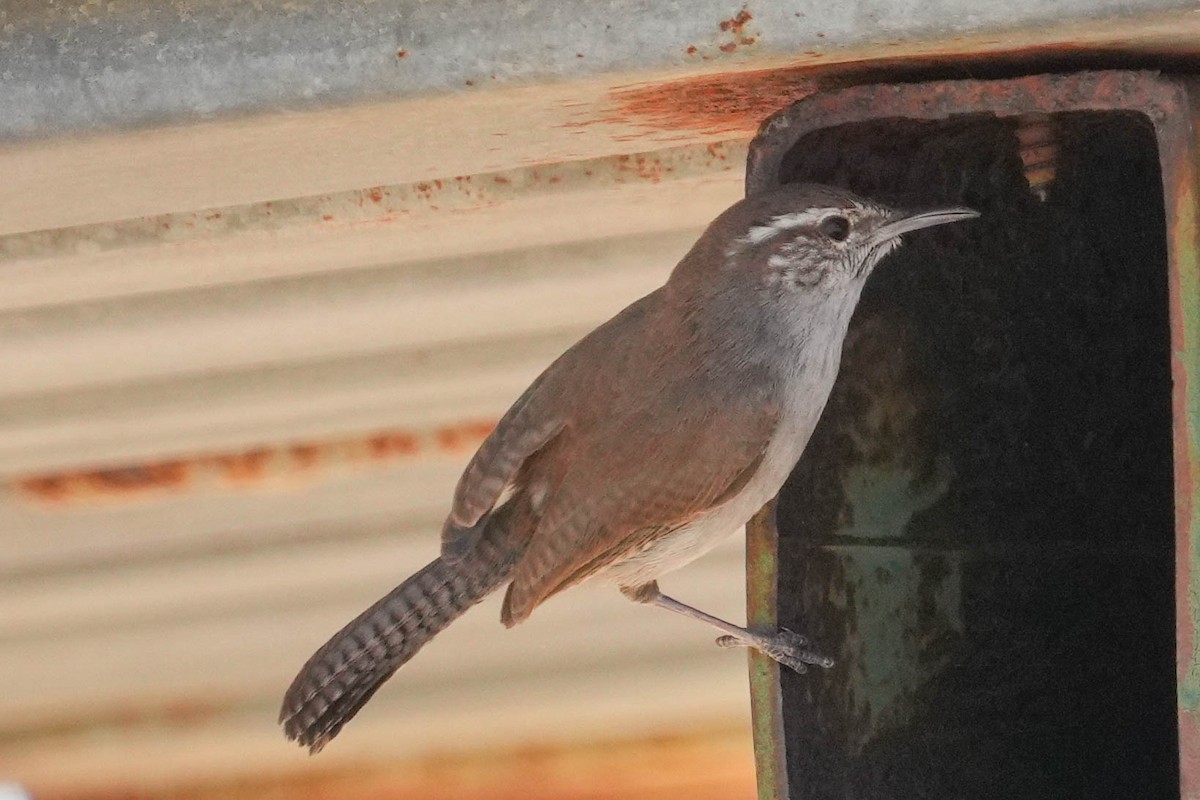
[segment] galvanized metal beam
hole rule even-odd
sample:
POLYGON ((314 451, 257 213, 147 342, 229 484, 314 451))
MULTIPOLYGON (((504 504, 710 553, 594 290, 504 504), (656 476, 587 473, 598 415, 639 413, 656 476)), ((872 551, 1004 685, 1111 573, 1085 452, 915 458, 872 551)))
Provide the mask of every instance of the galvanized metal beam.
POLYGON ((850 3, 704 0, 682 6, 643 0, 509 2, 350 0, 333 4, 312 0, 245 3, 238 0, 177 0, 149 5, 132 1, 84 4, 64 1, 20 0, 0 8, 0 138, 42 136, 275 109, 297 109, 367 100, 482 91, 497 86, 577 79, 599 75, 700 68, 713 59, 741 61, 809 52, 829 52, 861 45, 947 38, 971 32, 1023 28, 1195 8, 1188 0, 1061 0, 1055 3, 1021 2, 856 0, 850 3))

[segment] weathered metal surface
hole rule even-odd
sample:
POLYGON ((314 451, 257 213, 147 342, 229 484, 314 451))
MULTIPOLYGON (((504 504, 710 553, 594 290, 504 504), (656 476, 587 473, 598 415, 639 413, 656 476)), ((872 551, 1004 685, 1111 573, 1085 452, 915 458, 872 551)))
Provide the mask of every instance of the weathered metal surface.
POLYGON ((289 487, 326 477, 326 473, 367 468, 379 463, 406 458, 426 457, 432 453, 462 455, 478 445, 494 427, 495 421, 466 421, 460 424, 429 430, 387 430, 350 440, 297 443, 233 453, 217 454, 93 470, 45 474, 16 479, 14 483, 19 496, 47 505, 67 505, 97 502, 124 502, 180 492, 227 488, 250 490, 289 487))
MULTIPOLYGON (((580 160, 324 194, 194 210, 0 236, 0 273, 5 274, 5 291, 0 294, 0 311, 316 273, 520 248, 546 247, 589 238, 592 231, 580 221, 604 216, 606 237, 703 226, 708 208, 735 198, 747 149, 744 140, 678 146, 652 152, 580 160), (672 208, 671 216, 655 211, 649 198, 672 208), (186 268, 200 258, 210 265, 204 271, 186 268)), ((766 105, 759 119, 783 104, 766 105)))
POLYGON ((1200 185, 1197 127, 1200 123, 1196 82, 1188 81, 1190 125, 1185 127, 1181 118, 1171 134, 1159 137, 1166 197, 1167 242, 1172 267, 1169 272, 1175 449, 1175 514, 1176 536, 1175 563, 1177 677, 1178 682, 1181 795, 1189 800, 1200 798, 1200 654, 1197 650, 1197 630, 1200 625, 1200 572, 1195 568, 1200 549, 1200 504, 1196 503, 1200 486, 1200 376, 1196 375, 1200 349, 1200 226, 1197 221, 1200 185))
POLYGON ((1192 548, 1196 402, 1187 377, 1195 362, 1195 198, 1187 97, 1178 83, 1146 73, 1087 73, 1000 81, 861 87, 811 97, 768 122, 751 148, 748 191, 795 179, 835 182, 904 206, 962 202, 985 212, 978 225, 912 242, 875 276, 853 325, 838 386, 806 456, 779 499, 779 621, 805 625, 818 641, 838 641, 839 667, 822 678, 781 676, 792 793, 855 791, 868 796, 981 796, 1002 787, 1011 796, 1108 792, 1162 797, 1181 761, 1184 797, 1195 796, 1194 589, 1188 576, 1192 548), (1018 116, 1047 114, 1057 129, 1056 180, 1044 183, 1044 204, 1029 191, 1018 116), (1173 672, 1179 668, 1180 736, 1176 753, 1173 672), (1178 636, 1173 636, 1171 586, 1179 587, 1178 636), (1173 581, 1169 561, 1177 547, 1181 570, 1173 581), (1176 410, 1166 404, 1173 377, 1176 410), (1168 274, 1172 339, 1168 349, 1168 274))
MULTIPOLYGON (((984 27, 980 16, 944 35, 880 38, 878 20, 871 22, 872 37, 854 46, 839 45, 834 31, 817 29, 819 44, 789 49, 759 42, 707 62, 695 54, 677 66, 649 72, 601 71, 559 82, 517 86, 487 80, 471 88, 389 93, 374 101, 344 105, 314 95, 315 108, 300 112, 272 112, 209 116, 190 124, 85 136, 10 142, 0 146, 0 170, 7 190, 0 194, 0 232, 27 231, 429 181, 541 164, 644 152, 674 145, 752 136, 761 118, 816 80, 844 79, 847 64, 861 77, 863 65, 921 64, 968 74, 996 68, 987 58, 1051 59, 1055 63, 1105 63, 1104 57, 1153 66, 1186 56, 1200 29, 1200 17, 1189 9, 1125 17, 1071 18, 1061 3, 1054 8, 1059 20, 999 31, 984 27)), ((705 23, 721 43, 733 34, 719 25, 737 18, 738 4, 705 23)), ((774 26, 769 9, 755 5, 743 33, 758 36, 756 25, 774 26)), ((803 27, 820 16, 788 8, 784 28, 803 27)), ((106 107, 112 98, 93 85, 94 110, 106 107)), ((139 7, 114 5, 114 20, 139 7)), ((410 68, 416 53, 410 49, 404 65, 410 68)), ((53 60, 56 52, 48 46, 42 55, 53 60)), ((14 84, 0 82, 0 92, 14 84)))
MULTIPOLYGON (((753 793, 753 770, 739 729, 703 723, 686 731, 626 733, 518 745, 499 743, 492 747, 384 762, 370 762, 294 770, 284 775, 260 773, 236 782, 193 779, 164 795, 154 791, 91 791, 79 789, 38 793, 38 800, 146 800, 167 796, 175 800, 257 800, 287 798, 298 800, 342 800, 346 798, 420 798, 427 800, 561 800, 566 797, 593 800, 633 800, 650 797, 662 800, 737 800, 753 793)), ((0 783, 0 800, 23 800, 24 795, 5 795, 0 783)))
POLYGON ((1050 8, 1035 2, 1000 4, 955 0, 933 3, 862 0, 846 4, 765 0, 745 5, 718 0, 694 3, 682 14, 675 6, 637 0, 476 3, 453 0, 382 3, 358 0, 331 5, 311 0, 246 4, 231 0, 175 0, 150 6, 130 1, 100 5, 22 0, 0 11, 0 137, 31 136, 272 108, 300 108, 388 96, 416 96, 455 91, 468 95, 491 86, 638 71, 695 68, 720 60, 735 65, 748 59, 816 51, 829 52, 875 42, 897 43, 1007 28, 1025 28, 1193 8, 1182 0, 1065 0, 1050 8))
MULTIPOLYGON (((760 800, 782 800, 787 797, 787 771, 778 663, 754 650, 748 650, 749 680, 758 794, 760 800)), ((747 606, 747 625, 770 630, 777 626, 776 588, 777 584, 777 534, 774 521, 775 509, 772 501, 748 522, 746 528, 747 606)))
MULTIPOLYGON (((302 482, 291 444, 349 442, 372 430, 431 431, 465 419, 492 419, 558 350, 664 275, 696 230, 740 193, 732 172, 762 116, 817 87, 816 66, 893 58, 958 58, 1066 46, 1187 53, 1200 24, 1189 3, 1070 3, 1049 9, 968 3, 817 5, 508 4, 200 2, 69 4, 20 1, 0 4, 0 107, 0 128, 19 131, 0 146, 0 233, 32 232, 1 265, 0 324, 8 358, 0 386, 0 673, 3 767, 40 791, 78 797, 101 785, 124 797, 194 786, 265 797, 257 780, 296 770, 345 768, 358 757, 386 761, 547 736, 617 735, 633 726, 704 726, 707 715, 741 722, 746 707, 735 655, 713 650, 710 637, 599 591, 567 596, 530 626, 496 637, 495 608, 479 608, 358 719, 354 744, 311 763, 282 747, 271 725, 278 688, 319 640, 404 574, 433 556, 445 501, 465 457, 434 448, 342 470, 338 447, 302 482), (7 477, 102 472, 110 465, 165 465, 188 453, 251 453, 226 464, 195 464, 196 491, 108 492, 152 502, 68 502, 94 489, 77 483, 63 503, 31 501, 7 477), (279 491, 240 491, 224 470, 258 467, 260 443, 280 442, 261 484, 279 491), (410 325, 394 318, 414 289, 399 273, 432 290, 415 309, 439 311, 410 325), (505 719, 504 727, 478 725, 481 716, 505 719)), ((740 614, 741 553, 725 548, 671 580, 670 591, 729 617, 740 614)), ((330 796, 365 794, 377 788, 340 785, 330 796)))
POLYGON ((1034 113, 1051 114, 1065 110, 1128 111, 1143 113, 1160 129, 1178 124, 1186 102, 1180 88, 1150 72, 1101 71, 1056 75, 1039 75, 1000 81, 949 81, 923 85, 922 90, 901 84, 860 86, 816 95, 766 120, 751 147, 747 165, 746 184, 750 193, 784 182, 786 173, 784 161, 800 138, 814 130, 889 117, 940 121, 960 114, 979 113, 1011 118, 1034 113))
MULTIPOLYGON (((101 618, 92 631, 45 632, 39 640, 6 640, 0 650, 0 668, 11 689, 1 700, 0 743, 6 774, 18 776, 42 797, 80 796, 106 787, 119 796, 147 796, 189 786, 214 786, 335 769, 506 746, 625 736, 632 730, 663 733, 721 725, 740 733, 737 746, 747 788, 753 774, 742 657, 713 647, 712 636, 650 613, 607 592, 586 590, 549 608, 539 621, 507 633, 498 623, 499 602, 489 602, 471 613, 376 699, 376 710, 357 719, 351 746, 331 750, 318 763, 281 746, 274 728, 278 687, 321 640, 399 576, 410 558, 386 553, 388 536, 396 547, 396 531, 381 525, 375 555, 349 546, 323 548, 338 570, 337 580, 301 582, 287 572, 290 562, 258 559, 261 572, 245 571, 243 587, 277 583, 272 603, 237 602, 237 588, 230 580, 223 593, 179 575, 173 591, 160 592, 159 619, 106 622, 89 607, 78 608, 88 619, 101 618), (177 614, 174 607, 193 592, 209 602, 196 616, 177 614), (481 712, 505 725, 480 725, 481 712)), ((672 590, 732 617, 745 601, 737 578, 743 562, 737 549, 728 549, 672 582, 672 590)), ((410 534, 428 544, 436 528, 410 534)), ((323 572, 315 557, 306 570, 310 578, 323 572)), ((226 558, 231 567, 246 559, 244 552, 226 558)))
MULTIPOLYGON (((307 197, 256 185, 267 196, 251 206, 200 209, 189 200, 165 219, 120 219, 126 205, 111 199, 151 171, 167 186, 180 174, 150 161, 115 172, 107 193, 73 198, 102 221, 85 231, 62 229, 29 236, 0 268, 10 292, 0 291, 0 341, 27 341, 42 357, 41 367, 8 349, 35 372, 0 369, 0 682, 0 762, 43 796, 84 796, 103 787, 122 797, 335 768, 363 758, 388 761, 509 744, 720 724, 741 730, 743 785, 750 783, 749 729, 741 655, 719 650, 705 632, 638 606, 601 587, 564 597, 527 626, 505 632, 494 601, 472 612, 427 651, 358 721, 352 744, 310 763, 274 730, 279 691, 320 640, 437 552, 437 530, 471 446, 453 450, 459 422, 495 419, 546 364, 597 323, 660 282, 709 219, 739 195, 743 141, 641 153, 560 164, 528 165, 472 177, 477 194, 421 181, 307 197), (505 719, 505 726, 479 726, 481 717, 505 719)), ((743 555, 733 541, 670 584, 677 594, 732 619, 742 612, 743 555)), ((359 146, 353 111, 346 110, 337 139, 290 173, 359 146)), ((210 130, 193 130, 175 142, 209 166, 210 130)), ((254 174, 268 145, 251 138, 236 156, 254 174)), ((383 115, 411 138, 425 118, 383 115)), ((411 167, 411 159, 402 140, 380 159, 411 167)), ((132 136, 109 155, 123 160, 147 142, 132 136)), ((19 189, 6 179, 0 196, 17 206, 19 189)), ((308 137, 307 118, 291 131, 293 144, 308 137)), ((18 169, 39 172, 36 158, 18 169)))
POLYGON ((611 109, 599 116, 580 116, 580 121, 566 123, 570 127, 603 124, 633 124, 636 128, 672 133, 684 138, 696 132, 711 135, 734 135, 757 128, 764 118, 794 101, 812 94, 818 87, 811 68, 793 68, 721 73, 652 84, 645 83, 615 87, 610 94, 611 109))
MULTIPOLYGON (((285 745, 274 728, 279 690, 320 641, 377 596, 433 557, 447 499, 481 429, 455 436, 462 421, 495 419, 547 363, 585 332, 661 281, 709 219, 739 196, 745 141, 691 141, 663 152, 642 152, 645 140, 611 143, 612 125, 555 130, 533 142, 520 135, 572 119, 582 90, 577 85, 550 92, 481 93, 469 109, 453 97, 280 116, 267 136, 260 118, 3 149, 0 229, 41 228, 3 240, 0 340, 28 369, 0 368, 0 682, 0 762, 42 796, 139 795, 342 767, 363 758, 383 762, 509 744, 721 724, 741 730, 743 786, 750 781, 749 729, 741 655, 719 650, 705 632, 637 606, 600 587, 565 597, 528 626, 503 632, 494 600, 465 617, 356 721, 355 742, 313 764, 285 745), (528 114, 531 93, 561 113, 528 114), (502 727, 477 725, 481 717, 505 719, 502 727)), ((743 554, 733 541, 671 583, 672 591, 732 619, 742 612, 743 554)))
MULTIPOLYGON (((486 80, 464 90, 422 90, 418 82, 371 102, 333 103, 319 93, 304 102, 319 106, 303 112, 276 113, 268 102, 260 114, 200 115, 195 124, 142 129, 135 132, 29 141, 0 145, 0 169, 7 191, 0 194, 0 232, 23 231, 425 181, 553 162, 641 152, 686 141, 710 141, 734 122, 747 124, 735 136, 749 139, 760 119, 739 112, 738 86, 766 105, 780 79, 802 84, 816 79, 818 74, 800 75, 796 68, 871 63, 885 65, 901 58, 945 67, 948 59, 974 59, 960 68, 974 71, 982 56, 1075 59, 1079 53, 1116 53, 1149 65, 1185 52, 1200 28, 1200 17, 1187 9, 1122 17, 1071 18, 1060 2, 1054 11, 1062 17, 1000 32, 986 27, 983 8, 949 33, 881 38, 878 19, 871 23, 872 36, 853 46, 840 45, 834 30, 820 30, 821 14, 788 8, 781 30, 801 29, 816 21, 817 44, 792 48, 760 42, 706 63, 700 56, 687 56, 680 65, 650 72, 604 71, 559 82, 515 86, 486 80), (731 103, 714 102, 732 88, 731 103), (684 124, 663 130, 664 121, 684 124), (761 91, 746 84, 761 80, 761 91), (672 110, 672 97, 684 105, 672 110), (757 78, 736 77, 746 71, 757 78)), ((118 117, 120 102, 105 93, 111 87, 89 86, 90 112, 118 117)), ((171 14, 163 10, 111 3, 113 24, 129 14, 171 14)), ((755 25, 774 26, 771 10, 755 5, 745 31, 757 36, 755 25)), ((736 3, 703 25, 725 42, 719 23, 736 19, 736 3)), ((185 96, 173 91, 165 99, 189 107, 185 96)), ((24 41, 20 22, 13 22, 12 39, 24 41)), ((450 26, 438 35, 463 36, 461 27, 450 26)), ((41 54, 50 62, 59 56, 49 44, 41 54)), ((83 61, 76 58, 67 67, 78 72, 83 61)), ((416 53, 411 50, 403 65, 410 68, 416 53)), ((0 92, 21 82, 0 82, 0 92)), ((189 59, 187 78, 198 75, 189 59)), ((37 92, 33 105, 51 96, 37 92)), ((157 45, 169 50, 179 39, 157 45)), ((203 36, 202 24, 188 34, 203 36)))

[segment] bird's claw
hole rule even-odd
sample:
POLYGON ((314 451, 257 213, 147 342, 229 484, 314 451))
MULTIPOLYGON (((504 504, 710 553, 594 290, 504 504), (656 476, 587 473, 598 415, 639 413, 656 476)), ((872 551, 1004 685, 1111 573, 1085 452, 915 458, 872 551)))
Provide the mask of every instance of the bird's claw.
POLYGON ((776 661, 800 674, 807 673, 809 665, 829 669, 835 664, 833 659, 806 648, 809 641, 806 637, 785 628, 771 634, 752 632, 745 638, 732 635, 724 635, 715 640, 720 647, 752 647, 776 661))

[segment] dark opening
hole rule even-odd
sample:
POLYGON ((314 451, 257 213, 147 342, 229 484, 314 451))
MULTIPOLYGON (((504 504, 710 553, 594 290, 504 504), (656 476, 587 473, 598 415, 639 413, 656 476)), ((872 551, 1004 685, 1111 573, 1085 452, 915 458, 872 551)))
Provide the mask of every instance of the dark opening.
POLYGON ((792 798, 1177 798, 1171 380, 1165 230, 1160 169, 1154 132, 1145 117, 1131 113, 1066 113, 1053 116, 1061 149, 1045 202, 1032 195, 1021 170, 1014 120, 976 114, 939 122, 892 119, 816 131, 800 141, 785 160, 783 180, 833 183, 903 208, 964 203, 984 212, 981 220, 915 235, 873 275, 852 326, 837 386, 806 453, 779 498, 780 624, 808 634, 839 661, 832 671, 782 677, 789 777, 792 798))

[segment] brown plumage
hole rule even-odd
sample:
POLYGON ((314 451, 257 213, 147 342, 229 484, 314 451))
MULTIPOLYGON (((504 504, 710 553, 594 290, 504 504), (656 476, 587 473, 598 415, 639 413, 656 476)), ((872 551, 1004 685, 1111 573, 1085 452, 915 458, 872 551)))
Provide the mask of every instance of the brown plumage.
POLYGON ((791 186, 736 204, 715 221, 675 269, 666 285, 634 303, 565 352, 519 398, 473 457, 459 482, 442 534, 442 555, 340 631, 307 662, 285 696, 281 718, 288 736, 317 751, 354 715, 386 679, 442 628, 489 593, 508 583, 501 619, 510 626, 523 620, 551 595, 601 573, 634 598, 702 619, 796 669, 831 662, 802 649, 796 637, 765 637, 703 614, 657 592, 656 577, 693 559, 741 526, 778 489, 802 451, 832 386, 849 317, 872 266, 898 243, 899 233, 974 215, 963 208, 917 216, 898 213, 826 186, 791 186))
POLYGON ((515 504, 499 510, 487 520, 486 530, 476 543, 470 560, 452 566, 439 558, 427 565, 355 618, 310 657, 285 695, 279 719, 288 737, 299 741, 315 753, 322 748, 398 668, 414 656, 422 646, 471 607, 504 583, 521 551, 509 537, 513 527, 526 528, 515 504))

